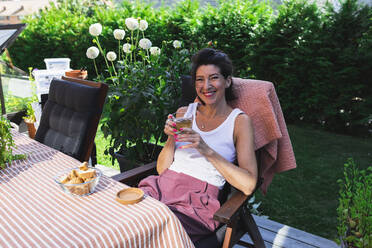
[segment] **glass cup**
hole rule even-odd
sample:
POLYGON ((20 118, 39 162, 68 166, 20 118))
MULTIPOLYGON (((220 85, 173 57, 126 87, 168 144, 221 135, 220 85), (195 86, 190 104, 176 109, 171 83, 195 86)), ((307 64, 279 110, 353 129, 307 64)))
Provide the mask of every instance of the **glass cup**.
MULTIPOLYGON (((185 116, 186 112, 187 111, 178 111, 174 113, 173 114, 173 118, 172 120, 176 125, 175 129, 179 130, 182 128, 192 128, 193 117, 194 116, 190 115, 185 116)), ((179 132, 180 131, 176 132, 179 133, 179 132)))

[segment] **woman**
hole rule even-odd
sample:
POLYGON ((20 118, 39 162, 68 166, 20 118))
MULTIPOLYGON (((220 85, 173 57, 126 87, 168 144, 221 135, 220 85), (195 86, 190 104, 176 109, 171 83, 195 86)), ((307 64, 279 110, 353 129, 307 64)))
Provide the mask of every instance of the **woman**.
POLYGON ((251 120, 245 113, 238 109, 232 109, 226 102, 232 98, 232 64, 227 55, 220 51, 207 48, 200 51, 192 57, 192 76, 199 103, 193 103, 186 107, 180 108, 178 112, 184 111, 188 115, 193 115, 192 128, 183 128, 179 134, 172 119, 169 115, 163 132, 168 135, 168 139, 157 160, 157 170, 160 176, 151 176, 141 181, 139 185, 147 194, 163 202, 177 215, 193 242, 212 232, 218 227, 219 223, 213 220, 213 215, 220 206, 218 199, 219 190, 223 187, 226 181, 247 195, 251 194, 255 187, 257 179, 257 167, 254 149, 254 138, 251 120), (237 160, 239 167, 232 163, 237 160))

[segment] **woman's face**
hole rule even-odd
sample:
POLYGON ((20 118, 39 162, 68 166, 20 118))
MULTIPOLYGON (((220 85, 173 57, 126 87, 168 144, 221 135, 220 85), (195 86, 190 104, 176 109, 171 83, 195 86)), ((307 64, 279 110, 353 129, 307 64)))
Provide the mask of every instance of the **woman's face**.
POLYGON ((231 83, 231 79, 229 76, 226 80, 221 73, 219 67, 212 65, 202 65, 198 67, 196 72, 195 83, 196 91, 198 96, 204 103, 208 105, 217 103, 224 99, 225 99, 225 89, 229 87, 231 83))

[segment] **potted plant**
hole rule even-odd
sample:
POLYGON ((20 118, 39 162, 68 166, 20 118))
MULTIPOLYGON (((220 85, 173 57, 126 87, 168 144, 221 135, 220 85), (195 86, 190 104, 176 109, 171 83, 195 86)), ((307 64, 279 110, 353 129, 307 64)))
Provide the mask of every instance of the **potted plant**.
POLYGON ((13 156, 12 151, 15 146, 10 130, 11 130, 11 126, 9 121, 7 119, 0 115, 0 165, 0 169, 2 169, 6 167, 8 162, 9 164, 12 160, 21 159, 25 157, 24 155, 14 155, 13 156))
POLYGON ((27 116, 23 117, 24 121, 25 122, 27 126, 28 132, 29 137, 33 139, 35 136, 36 132, 35 123, 36 121, 33 108, 32 107, 31 102, 30 102, 27 104, 26 115, 27 116))
POLYGON ((101 127, 105 137, 110 139, 110 145, 105 152, 125 159, 130 161, 129 166, 121 165, 121 172, 142 163, 146 163, 155 160, 160 150, 158 146, 161 142, 165 120, 168 114, 176 110, 180 96, 180 76, 189 70, 189 51, 181 48, 181 41, 163 41, 161 47, 152 46, 151 41, 144 36, 148 25, 146 21, 128 17, 125 21, 128 34, 124 44, 119 43, 125 38, 126 30, 116 29, 113 34, 118 41, 118 50, 106 52, 100 45, 99 36, 102 31, 102 26, 98 23, 91 25, 89 31, 95 37, 93 41, 96 45, 87 49, 87 57, 93 60, 97 75, 97 80, 102 80, 109 84, 109 90, 101 127), (105 67, 99 71, 95 60, 101 54, 105 60, 105 67))
POLYGON ((35 113, 33 105, 38 104, 38 99, 36 93, 36 87, 34 78, 32 75, 32 67, 29 67, 29 80, 31 83, 32 92, 32 96, 28 99, 26 106, 26 114, 23 118, 23 119, 27 126, 28 132, 29 137, 33 139, 35 136, 36 132, 35 121, 36 123, 35 113))
POLYGON ((352 159, 348 159, 347 163, 344 166, 344 178, 337 181, 340 185, 339 198, 339 207, 337 208, 338 218, 338 224, 337 228, 342 247, 348 247, 352 248, 357 247, 372 247, 372 206, 371 202, 372 198, 372 165, 366 170, 359 170, 352 159))

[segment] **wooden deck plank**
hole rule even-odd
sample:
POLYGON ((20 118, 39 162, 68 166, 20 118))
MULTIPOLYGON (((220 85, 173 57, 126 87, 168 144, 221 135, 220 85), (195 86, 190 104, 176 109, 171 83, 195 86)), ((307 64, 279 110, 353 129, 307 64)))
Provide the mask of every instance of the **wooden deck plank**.
MULTIPOLYGON (((301 241, 302 240, 293 239, 289 237, 282 234, 280 234, 267 230, 268 229, 259 228, 259 230, 265 242, 271 244, 271 246, 277 248, 277 247, 294 248, 316 248, 317 246, 310 245, 301 241)), ((249 235, 244 235, 242 238, 243 241, 250 243, 252 243, 249 237, 249 235)))
MULTIPOLYGON (((339 247, 334 241, 328 240, 322 237, 314 235, 292 227, 261 217, 253 215, 262 236, 264 240, 266 247, 271 248, 271 247, 276 248, 282 247, 287 248, 337 248, 339 247)), ((248 234, 247 234, 242 237, 243 241, 250 243, 252 242, 248 234)), ((243 247, 239 245, 235 245, 234 248, 238 248, 243 247)))
POLYGON ((339 247, 335 242, 306 232, 277 222, 261 217, 253 215, 254 218, 258 226, 262 228, 279 234, 295 240, 298 240, 302 242, 310 245, 313 247, 317 247, 334 248, 339 247))
MULTIPOLYGON (((281 248, 278 246, 276 246, 270 243, 264 241, 265 247, 268 248, 281 248)), ((241 245, 237 244, 238 245, 234 245, 233 248, 247 248, 241 245)), ((252 243, 251 241, 250 243, 252 243)))

